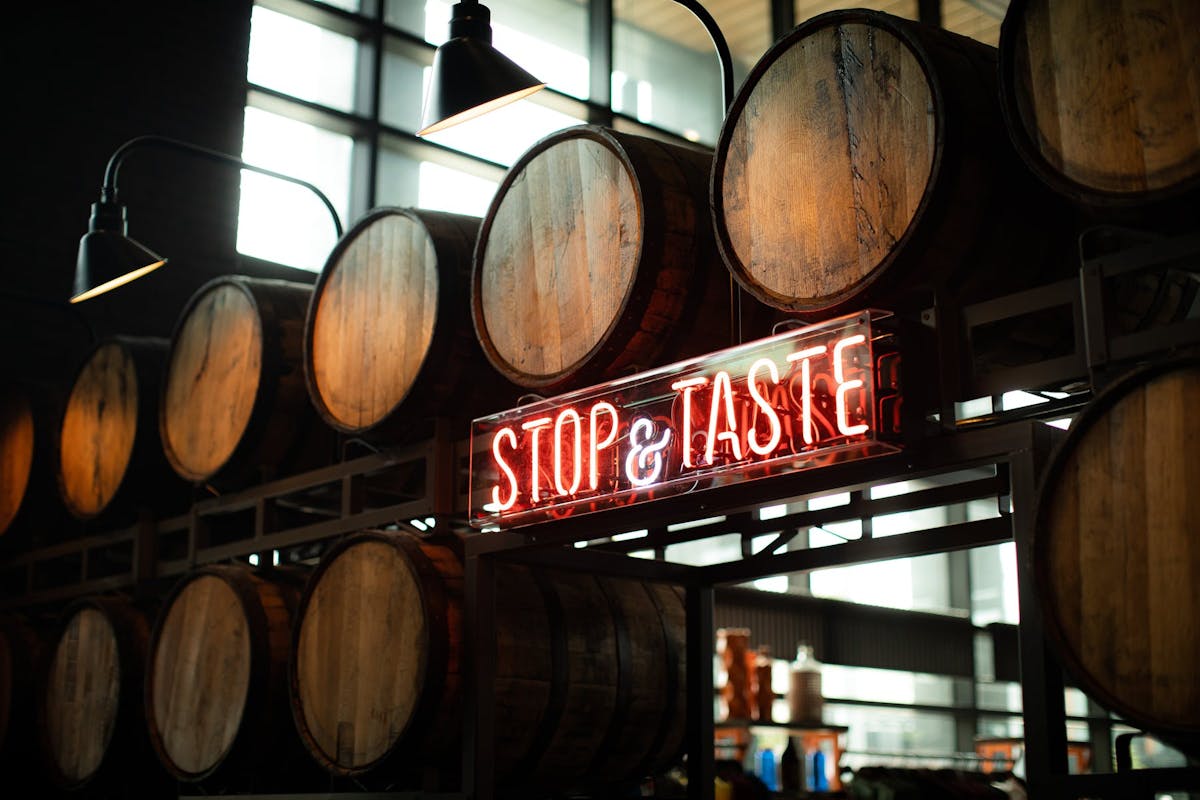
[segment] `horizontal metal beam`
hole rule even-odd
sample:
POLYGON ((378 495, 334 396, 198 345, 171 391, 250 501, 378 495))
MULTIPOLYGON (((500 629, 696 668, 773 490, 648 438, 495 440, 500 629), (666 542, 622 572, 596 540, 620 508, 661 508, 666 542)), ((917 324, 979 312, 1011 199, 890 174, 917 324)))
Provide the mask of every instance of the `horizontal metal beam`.
POLYGON ((818 569, 843 565, 923 555, 1001 543, 1012 539, 1012 520, 1006 516, 970 522, 875 539, 854 540, 845 543, 772 555, 760 555, 747 559, 698 568, 700 580, 709 585, 740 583, 765 576, 818 569))

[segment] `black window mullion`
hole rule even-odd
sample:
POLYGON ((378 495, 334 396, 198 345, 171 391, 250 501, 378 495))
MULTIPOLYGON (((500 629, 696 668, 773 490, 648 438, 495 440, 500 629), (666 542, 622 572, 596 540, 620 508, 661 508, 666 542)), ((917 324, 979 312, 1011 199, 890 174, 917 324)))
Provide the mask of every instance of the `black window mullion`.
POLYGON ((590 0, 588 32, 589 84, 588 122, 592 124, 611 126, 613 121, 611 106, 611 76, 613 61, 613 0, 590 0))
POLYGON ((918 21, 927 24, 939 27, 942 27, 942 0, 918 0, 918 21))
POLYGON ((796 25, 794 0, 770 0, 771 14, 771 32, 772 42, 777 41, 793 29, 796 25))

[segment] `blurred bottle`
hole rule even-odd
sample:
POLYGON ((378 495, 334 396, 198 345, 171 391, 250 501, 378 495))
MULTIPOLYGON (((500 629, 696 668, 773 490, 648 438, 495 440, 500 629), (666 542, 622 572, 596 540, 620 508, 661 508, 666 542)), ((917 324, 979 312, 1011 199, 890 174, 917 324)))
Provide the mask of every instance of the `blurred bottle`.
POLYGON ((797 746, 794 737, 789 737, 787 745, 779 758, 779 790, 786 792, 799 792, 805 788, 804 775, 804 762, 803 755, 797 746))
POLYGON ((772 662, 768 645, 760 645, 757 649, 756 663, 755 667, 756 679, 755 693, 756 701, 756 718, 760 721, 768 722, 772 721, 772 709, 775 695, 772 686, 772 662))
POLYGON ((798 645, 796 658, 790 669, 790 680, 788 696, 790 721, 794 723, 823 723, 823 704, 821 666, 814 657, 812 646, 802 642, 798 645))
POLYGON ((756 759, 756 767, 755 771, 768 790, 772 791, 776 791, 778 787, 775 752, 769 748, 763 748, 758 753, 756 759))
POLYGON ((753 656, 749 650, 750 631, 746 629, 731 629, 718 629, 718 649, 722 657, 722 663, 726 673, 726 681, 722 691, 722 696, 726 703, 728 719, 751 719, 753 704, 752 682, 753 678, 753 656))
POLYGON ((825 769, 826 759, 822 750, 819 747, 812 752, 810 766, 808 773, 808 788, 813 791, 817 792, 822 791, 828 791, 829 785, 825 769))

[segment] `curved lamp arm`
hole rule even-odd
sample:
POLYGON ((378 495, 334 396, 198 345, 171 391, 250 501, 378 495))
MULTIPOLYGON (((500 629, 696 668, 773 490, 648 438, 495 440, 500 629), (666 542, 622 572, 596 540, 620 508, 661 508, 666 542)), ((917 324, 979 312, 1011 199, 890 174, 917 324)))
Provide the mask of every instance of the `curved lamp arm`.
POLYGON ((227 154, 182 141, 156 135, 147 135, 137 137, 126 142, 117 149, 110 158, 105 171, 102 198, 102 202, 115 202, 117 198, 117 179, 120 168, 124 160, 133 150, 147 146, 157 146, 195 155, 216 162, 235 166, 299 185, 313 192, 325 206, 332 217, 338 238, 343 235, 342 223, 333 205, 326 195, 314 185, 306 181, 247 163, 241 159, 227 154))
POLYGON ((731 54, 726 40, 715 20, 707 10, 696 0, 673 0, 678 4, 688 9, 698 18, 709 34, 718 56, 722 72, 722 108, 727 113, 734 97, 734 81, 731 54))

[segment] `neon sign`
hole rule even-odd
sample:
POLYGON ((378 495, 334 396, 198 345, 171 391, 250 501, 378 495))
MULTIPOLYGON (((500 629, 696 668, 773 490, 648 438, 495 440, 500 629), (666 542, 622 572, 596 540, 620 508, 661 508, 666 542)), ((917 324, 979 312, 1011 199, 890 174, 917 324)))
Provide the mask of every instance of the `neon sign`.
POLYGON ((661 498, 720 485, 899 451, 900 426, 900 357, 894 332, 881 322, 891 315, 868 310, 658 369, 475 420, 472 427, 471 522, 473 526, 513 526, 661 498))

